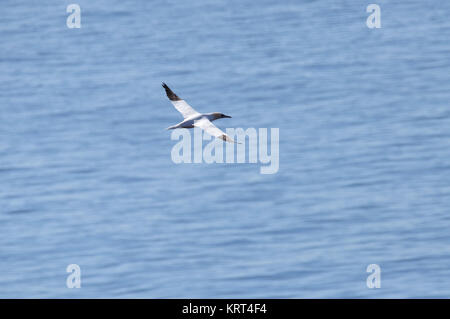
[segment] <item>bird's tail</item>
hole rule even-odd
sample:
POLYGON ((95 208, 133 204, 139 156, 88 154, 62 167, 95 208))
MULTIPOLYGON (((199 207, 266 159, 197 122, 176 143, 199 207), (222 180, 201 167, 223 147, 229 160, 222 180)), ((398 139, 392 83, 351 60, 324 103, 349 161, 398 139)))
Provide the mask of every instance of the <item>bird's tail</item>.
POLYGON ((165 129, 168 130, 169 130, 177 128, 177 125, 172 125, 174 126, 170 126, 165 129))

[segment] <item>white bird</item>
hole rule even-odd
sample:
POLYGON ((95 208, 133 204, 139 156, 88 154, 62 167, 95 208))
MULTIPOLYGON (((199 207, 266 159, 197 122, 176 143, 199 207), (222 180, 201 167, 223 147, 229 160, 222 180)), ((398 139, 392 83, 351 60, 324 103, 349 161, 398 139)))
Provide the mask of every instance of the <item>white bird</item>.
POLYGON ((237 143, 221 130, 214 125, 212 121, 222 118, 231 118, 231 116, 216 112, 212 113, 208 113, 202 114, 193 109, 186 101, 180 98, 164 83, 162 83, 163 88, 164 88, 169 99, 176 109, 181 113, 184 118, 183 121, 173 126, 168 127, 167 129, 188 128, 192 128, 197 127, 202 129, 210 135, 228 142, 237 143))

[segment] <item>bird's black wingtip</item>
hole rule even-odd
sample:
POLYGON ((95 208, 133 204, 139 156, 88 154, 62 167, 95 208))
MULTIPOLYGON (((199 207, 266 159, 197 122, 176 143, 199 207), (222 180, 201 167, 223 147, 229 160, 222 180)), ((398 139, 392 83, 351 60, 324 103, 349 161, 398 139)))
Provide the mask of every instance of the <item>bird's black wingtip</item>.
POLYGON ((176 101, 181 100, 167 85, 163 82, 162 81, 162 86, 165 90, 168 97, 171 101, 176 101))

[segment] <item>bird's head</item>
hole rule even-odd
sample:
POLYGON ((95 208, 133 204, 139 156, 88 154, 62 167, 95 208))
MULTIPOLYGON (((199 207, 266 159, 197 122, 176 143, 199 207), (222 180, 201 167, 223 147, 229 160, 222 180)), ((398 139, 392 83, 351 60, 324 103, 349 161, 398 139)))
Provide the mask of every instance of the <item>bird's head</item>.
POLYGON ((216 118, 216 119, 223 118, 231 118, 231 116, 226 115, 222 113, 213 113, 216 118))

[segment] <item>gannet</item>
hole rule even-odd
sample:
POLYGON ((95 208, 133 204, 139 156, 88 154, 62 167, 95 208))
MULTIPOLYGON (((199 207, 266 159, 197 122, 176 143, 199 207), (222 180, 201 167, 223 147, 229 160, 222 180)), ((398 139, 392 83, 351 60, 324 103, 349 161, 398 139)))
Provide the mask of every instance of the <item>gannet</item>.
POLYGON ((214 125, 212 121, 222 118, 231 118, 231 116, 216 112, 203 114, 198 112, 191 107, 186 101, 180 98, 163 82, 162 85, 166 92, 167 96, 176 109, 181 113, 184 118, 183 121, 175 125, 169 127, 166 129, 188 128, 192 128, 197 127, 202 129, 208 134, 221 139, 228 142, 237 143, 225 133, 214 125))

